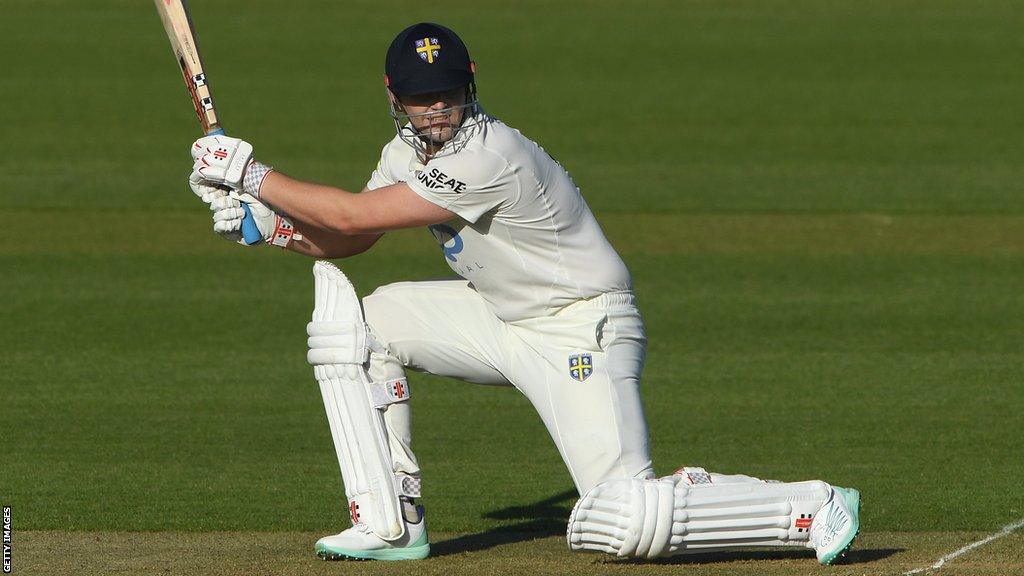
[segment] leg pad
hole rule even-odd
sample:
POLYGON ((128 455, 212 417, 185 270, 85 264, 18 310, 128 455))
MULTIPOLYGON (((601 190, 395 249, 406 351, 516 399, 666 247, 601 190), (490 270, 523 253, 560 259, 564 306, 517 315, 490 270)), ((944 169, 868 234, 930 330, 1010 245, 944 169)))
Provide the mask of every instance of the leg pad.
MULTIPOLYGON (((683 474, 653 480, 632 478, 607 481, 586 492, 574 507, 567 530, 567 541, 570 549, 601 551, 622 557, 653 558, 684 553, 752 546, 810 546, 808 530, 810 518, 830 496, 831 488, 823 482, 769 483, 758 481, 726 484, 694 483, 690 476, 683 474)), ((714 475, 704 475, 702 481, 714 475)))
POLYGON ((400 495, 418 495, 418 480, 410 476, 395 474, 389 446, 389 434, 384 422, 383 410, 391 403, 408 400, 410 390, 404 378, 382 383, 374 383, 368 373, 368 363, 373 342, 364 322, 359 300, 350 282, 338 268, 326 261, 314 264, 315 304, 312 320, 307 327, 309 352, 307 356, 320 387, 349 504, 349 511, 354 524, 364 523, 381 539, 391 541, 401 538, 406 530, 400 495))

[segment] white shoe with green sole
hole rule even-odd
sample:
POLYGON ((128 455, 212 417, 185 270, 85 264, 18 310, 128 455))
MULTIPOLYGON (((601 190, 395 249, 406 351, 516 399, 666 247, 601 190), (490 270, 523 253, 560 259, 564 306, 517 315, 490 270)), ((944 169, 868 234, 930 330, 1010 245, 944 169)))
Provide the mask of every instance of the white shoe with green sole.
POLYGON ((810 538, 814 546, 819 562, 824 565, 831 565, 844 556, 851 546, 859 531, 860 493, 856 489, 833 486, 830 498, 819 509, 810 528, 810 538))
POLYGON ((426 525, 421 509, 420 519, 418 523, 406 522, 406 533, 399 539, 392 541, 385 541, 374 534, 366 524, 360 523, 338 534, 321 538, 315 545, 315 554, 323 560, 382 560, 386 561, 405 560, 418 560, 428 557, 430 549, 426 525))

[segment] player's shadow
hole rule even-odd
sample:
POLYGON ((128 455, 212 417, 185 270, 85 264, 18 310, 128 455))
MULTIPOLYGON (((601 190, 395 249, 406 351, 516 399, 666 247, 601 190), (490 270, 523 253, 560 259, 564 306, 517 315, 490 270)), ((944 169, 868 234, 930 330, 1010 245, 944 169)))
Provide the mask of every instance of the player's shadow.
POLYGON ((507 507, 487 513, 483 518, 517 522, 501 526, 478 533, 470 534, 431 544, 431 556, 442 556, 483 550, 506 544, 521 542, 565 534, 567 522, 572 505, 578 495, 575 489, 569 489, 545 499, 529 505, 507 507))
MULTIPOLYGON (((675 556, 653 560, 626 559, 622 560, 609 559, 609 562, 625 564, 642 563, 674 564, 687 565, 692 564, 696 565, 760 560, 765 561, 803 559, 814 559, 815 555, 814 551, 810 549, 801 549, 783 550, 779 549, 765 550, 750 549, 716 552, 709 552, 675 556)), ((905 551, 899 548, 865 549, 853 548, 836 564, 851 565, 875 562, 905 551)))

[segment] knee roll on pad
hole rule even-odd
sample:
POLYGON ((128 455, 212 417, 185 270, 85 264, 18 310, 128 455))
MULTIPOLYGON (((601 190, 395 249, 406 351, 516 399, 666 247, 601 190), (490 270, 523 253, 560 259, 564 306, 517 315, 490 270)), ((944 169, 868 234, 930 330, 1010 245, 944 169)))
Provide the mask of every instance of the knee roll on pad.
POLYGON ((307 326, 308 346, 307 361, 312 365, 349 364, 363 364, 368 360, 370 351, 366 341, 367 333, 363 327, 354 322, 326 321, 311 321, 307 326))
POLYGON ((388 432, 383 419, 383 410, 393 403, 409 399, 409 387, 404 377, 375 383, 367 371, 370 354, 378 348, 366 327, 358 298, 348 278, 333 264, 319 261, 314 265, 315 305, 312 320, 307 327, 309 351, 307 357, 320 387, 343 479, 353 523, 366 523, 377 536, 385 540, 394 540, 403 536, 405 531, 400 496, 419 497, 419 481, 416 477, 395 473, 389 446, 388 432))

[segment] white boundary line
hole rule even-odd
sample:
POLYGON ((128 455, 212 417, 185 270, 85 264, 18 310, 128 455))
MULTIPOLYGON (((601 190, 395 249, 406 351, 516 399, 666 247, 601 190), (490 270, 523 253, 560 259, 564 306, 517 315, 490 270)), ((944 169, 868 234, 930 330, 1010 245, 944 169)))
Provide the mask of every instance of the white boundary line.
POLYGON ((939 570, 947 561, 952 560, 993 541, 1006 536, 1019 529, 1024 527, 1024 518, 1003 527, 1001 530, 983 539, 968 545, 942 557, 931 566, 912 570, 904 573, 903 576, 908 576, 928 571, 939 570))

